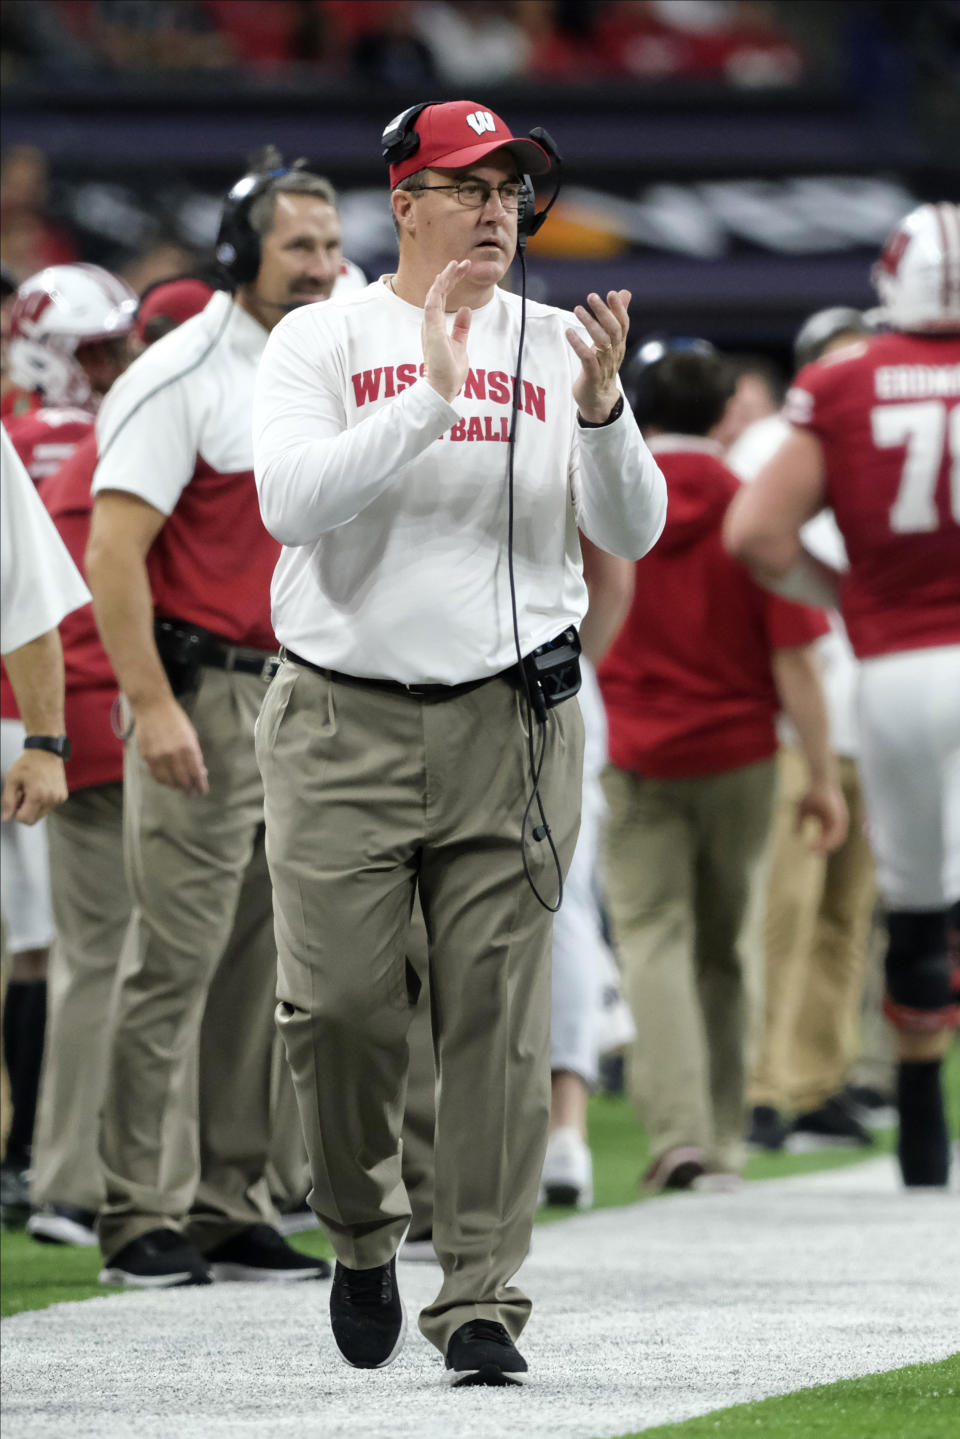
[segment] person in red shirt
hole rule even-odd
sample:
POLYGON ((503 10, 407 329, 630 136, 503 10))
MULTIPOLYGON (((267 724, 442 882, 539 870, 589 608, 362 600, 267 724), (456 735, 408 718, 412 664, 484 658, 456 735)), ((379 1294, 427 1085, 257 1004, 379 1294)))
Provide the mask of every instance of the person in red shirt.
POLYGON ((893 229, 872 275, 889 333, 801 370, 784 407, 793 433, 730 511, 725 538, 731 552, 743 558, 762 582, 790 594, 819 594, 840 605, 854 651, 861 662, 859 686, 863 781, 879 885, 887 907, 886 1008, 898 1039, 899 1162, 906 1186, 947 1185, 950 1149, 939 1070, 960 1018, 960 977, 950 958, 949 928, 960 925, 960 294, 960 205, 921 205, 893 229), (801 526, 824 507, 832 507, 849 555, 850 572, 842 577, 805 552, 799 536, 801 526))
MULTIPOLYGON (((70 799, 48 822, 56 944, 53 950, 44 1065, 32 1157, 28 1233, 42 1242, 94 1246, 94 1218, 105 1197, 97 1148, 99 1115, 106 1082, 107 1050, 103 1042, 103 1026, 110 1009, 119 956, 130 917, 131 898, 123 876, 122 819, 123 746, 117 723, 118 684, 97 632, 91 604, 69 615, 61 626, 66 672, 66 722, 73 749, 66 768, 70 799)), ((81 568, 89 532, 97 448, 91 413, 43 410, 9 425, 12 432, 27 435, 29 421, 45 447, 45 416, 72 416, 80 438, 62 464, 45 450, 37 490, 76 563, 81 568)), ((131 347, 161 333, 202 309, 213 292, 209 285, 193 279, 161 283, 137 307, 131 347)), ((57 441, 74 437, 71 424, 56 430, 57 441)))
MULTIPOLYGON (((19 285, 5 318, 6 361, 14 388, 5 395, 4 427, 32 480, 38 485, 68 458, 82 438, 91 431, 100 396, 124 366, 126 340, 137 304, 133 291, 120 280, 95 265, 51 265, 19 285)), ((3 881, 2 906, 12 967, 4 1012, 4 1049, 11 1081, 13 1117, 3 1170, 5 1221, 22 1223, 27 1217, 30 1195, 25 1175, 31 1156, 46 1016, 48 955, 55 929, 51 898, 45 821, 29 830, 7 820, 0 828, 3 881)), ((6 671, 0 666, 0 711, 4 770, 23 746, 24 732, 6 671)), ((71 628, 79 621, 74 613, 64 627, 71 628)), ((72 785, 71 767, 68 763, 67 782, 72 785)))
POLYGON ((777 712, 783 707, 796 725, 811 774, 800 812, 818 824, 817 844, 829 850, 844 839, 847 812, 832 769, 825 705, 814 657, 814 641, 828 629, 824 614, 769 596, 722 550, 722 518, 739 485, 706 435, 722 412, 732 386, 725 365, 705 341, 671 350, 658 342, 642 346, 624 379, 639 421, 668 484, 668 517, 658 548, 636 564, 634 598, 626 621, 598 672, 609 721, 610 764, 604 777, 609 813, 606 850, 606 889, 612 929, 638 1034, 629 1061, 631 1096, 651 1144, 652 1162, 641 1183, 646 1191, 735 1182, 742 1164, 751 1009, 763 968, 759 926, 765 887, 765 856, 774 790, 777 712))

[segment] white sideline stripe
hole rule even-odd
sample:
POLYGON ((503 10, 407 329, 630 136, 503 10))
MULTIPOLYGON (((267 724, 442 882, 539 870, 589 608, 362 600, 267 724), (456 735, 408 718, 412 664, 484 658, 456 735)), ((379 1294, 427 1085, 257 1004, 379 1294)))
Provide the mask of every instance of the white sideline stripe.
MULTIPOLYGON (((537 1229, 522 1280, 536 1304, 520 1346, 531 1368, 529 1384, 508 1389, 452 1389, 442 1384, 443 1361, 414 1328, 396 1362, 382 1371, 356 1371, 341 1363, 328 1328, 328 1283, 285 1285, 223 1284, 63 1304, 4 1320, 2 1378, 4 1439, 302 1439, 500 1439, 518 1431, 526 1439, 600 1439, 835 1380, 946 1357, 957 1349, 960 1309, 955 1263, 957 1192, 900 1191, 891 1161, 885 1158, 800 1178, 749 1184, 736 1194, 676 1194, 622 1210, 596 1212, 537 1229)), ((433 1297, 440 1277, 435 1267, 411 1265, 400 1273, 408 1307, 419 1308, 433 1297)))

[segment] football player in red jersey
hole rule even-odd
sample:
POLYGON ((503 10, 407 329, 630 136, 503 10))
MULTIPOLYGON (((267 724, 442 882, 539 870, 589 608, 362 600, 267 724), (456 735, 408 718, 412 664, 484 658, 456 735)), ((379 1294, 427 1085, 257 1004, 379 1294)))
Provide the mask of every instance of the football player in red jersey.
POLYGON ((862 775, 880 887, 887 907, 886 1008, 898 1037, 899 1160, 905 1184, 945 1186, 950 1153, 939 1069, 960 1019, 960 995, 949 955, 948 934, 960 908, 960 206, 944 203, 922 205, 896 226, 872 272, 887 333, 803 369, 797 377, 784 409, 793 431, 753 484, 743 489, 727 514, 726 544, 765 584, 795 596, 839 603, 861 668, 862 775), (832 507, 848 551, 851 570, 842 578, 806 554, 799 539, 800 526, 823 507, 832 507))
MULTIPOLYGON (((125 283, 95 265, 76 264, 50 266, 20 284, 9 310, 9 337, 5 358, 13 388, 4 397, 4 427, 35 484, 54 473, 91 430, 99 399, 126 364, 126 337, 132 327, 138 299, 125 283)), ((3 1209, 6 1222, 24 1221, 29 1199, 25 1175, 30 1156, 45 1023, 47 955, 54 934, 45 825, 29 828, 5 820, 0 828, 0 863, 4 878, 1 904, 12 965, 4 1016, 4 1038, 13 1098, 13 1121, 3 1168, 3 1209)), ((0 763, 5 771, 23 748, 24 731, 5 671, 0 671, 0 763)))

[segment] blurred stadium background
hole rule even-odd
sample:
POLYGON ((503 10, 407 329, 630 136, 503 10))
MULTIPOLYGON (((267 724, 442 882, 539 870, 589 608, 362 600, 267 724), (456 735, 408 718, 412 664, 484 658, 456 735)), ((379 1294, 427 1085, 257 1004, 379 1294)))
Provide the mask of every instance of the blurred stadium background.
POLYGON ((791 339, 805 315, 829 304, 870 305, 869 266, 890 225, 920 199, 960 199, 960 0, 419 0, 2 0, 3 151, 0 178, 0 259, 18 282, 47 263, 83 258, 123 273, 137 288, 192 268, 214 239, 221 198, 255 148, 273 141, 289 159, 304 154, 341 192, 345 253, 373 276, 393 266, 394 245, 379 139, 387 119, 418 99, 474 98, 501 112, 516 132, 545 125, 564 154, 564 190, 550 223, 530 245, 532 294, 568 307, 593 288, 630 287, 635 338, 651 330, 705 335, 723 348, 763 352, 787 366, 791 339))

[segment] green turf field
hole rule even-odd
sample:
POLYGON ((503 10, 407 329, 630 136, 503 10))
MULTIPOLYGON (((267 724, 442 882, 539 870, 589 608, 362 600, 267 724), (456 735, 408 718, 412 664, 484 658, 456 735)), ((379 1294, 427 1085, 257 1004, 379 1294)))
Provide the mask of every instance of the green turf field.
MULTIPOLYGON (((774 1439, 955 1439, 960 1429, 960 1353, 939 1363, 914 1365, 880 1374, 831 1384, 720 1411, 691 1420, 642 1431, 643 1439, 774 1439)), ((638 1439, 635 1433, 619 1439, 638 1439)))

